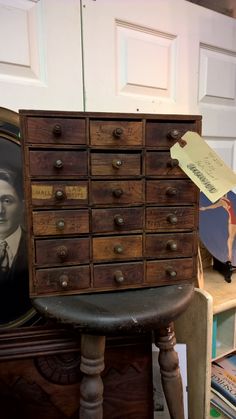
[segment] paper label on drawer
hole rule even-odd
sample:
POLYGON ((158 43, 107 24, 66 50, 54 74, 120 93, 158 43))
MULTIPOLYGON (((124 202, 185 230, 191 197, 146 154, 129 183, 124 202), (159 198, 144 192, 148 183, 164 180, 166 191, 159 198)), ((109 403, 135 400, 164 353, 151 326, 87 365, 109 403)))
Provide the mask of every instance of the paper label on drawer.
POLYGON ((44 200, 51 198, 53 194, 53 186, 49 185, 45 185, 39 184, 41 185, 34 185, 36 184, 32 185, 32 199, 42 199, 40 200, 46 199, 44 200))
MULTIPOLYGON (((34 184, 33 186, 32 184, 32 199, 39 200, 44 200, 51 199, 55 193, 53 185, 34 184)), ((74 200, 72 199, 82 200, 86 200, 87 198, 87 186, 79 186, 75 185, 71 186, 72 185, 68 186, 65 186, 65 192, 67 199, 74 200)))
POLYGON ((170 150, 171 158, 178 159, 180 167, 208 198, 211 202, 215 202, 236 186, 236 175, 204 140, 200 135, 194 132, 189 131, 184 134, 181 140, 174 145, 170 150))
POLYGON ((82 200, 83 199, 87 199, 87 186, 66 186, 65 189, 66 195, 68 199, 78 199, 82 200))

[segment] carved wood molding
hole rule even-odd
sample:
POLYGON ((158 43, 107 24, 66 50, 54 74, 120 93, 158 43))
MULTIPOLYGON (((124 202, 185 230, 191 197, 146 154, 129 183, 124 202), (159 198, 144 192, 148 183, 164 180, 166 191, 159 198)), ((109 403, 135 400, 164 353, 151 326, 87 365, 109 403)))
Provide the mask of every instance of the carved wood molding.
POLYGON ((45 378, 52 383, 63 385, 69 385, 74 384, 81 381, 82 375, 80 368, 80 354, 78 351, 71 353, 58 354, 47 356, 42 356, 34 358, 34 363, 39 373, 45 378))
MULTIPOLYGON (((79 330, 73 329, 65 329, 47 325, 45 326, 25 327, 5 330, 0 332, 0 361, 4 361, 31 358, 38 356, 42 356, 76 352, 80 350, 80 334, 79 330)), ((107 346, 111 348, 125 345, 150 344, 151 338, 150 333, 138 335, 128 336, 111 337, 107 338, 107 346)))
POLYGON ((0 361, 13 360, 45 355, 59 354, 78 351, 80 344, 80 335, 64 329, 36 327, 30 328, 22 328, 0 332, 0 361))

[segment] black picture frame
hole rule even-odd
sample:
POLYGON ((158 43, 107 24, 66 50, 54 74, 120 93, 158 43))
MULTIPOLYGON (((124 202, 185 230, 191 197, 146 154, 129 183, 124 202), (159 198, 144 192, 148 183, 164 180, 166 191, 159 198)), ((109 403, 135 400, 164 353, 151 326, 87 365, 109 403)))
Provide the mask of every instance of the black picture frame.
MULTIPOLYGON (((20 131, 19 124, 19 114, 11 110, 0 107, 0 185, 4 188, 8 184, 8 180, 3 177, 8 174, 15 176, 14 187, 20 199, 19 212, 15 212, 15 224, 19 217, 20 234, 20 240, 17 248, 16 253, 13 257, 9 271, 5 273, 0 272, 0 331, 11 328, 33 325, 37 324, 40 318, 36 311, 32 306, 29 298, 28 273, 27 236, 25 229, 24 216, 23 172, 21 153, 20 131)), ((6 217, 1 211, 7 211, 6 209, 2 210, 3 205, 2 202, 5 198, 3 189, 1 195, 1 186, 0 189, 0 240, 2 240, 6 230, 6 217), (1 229, 1 219, 2 221, 2 232, 1 229)))

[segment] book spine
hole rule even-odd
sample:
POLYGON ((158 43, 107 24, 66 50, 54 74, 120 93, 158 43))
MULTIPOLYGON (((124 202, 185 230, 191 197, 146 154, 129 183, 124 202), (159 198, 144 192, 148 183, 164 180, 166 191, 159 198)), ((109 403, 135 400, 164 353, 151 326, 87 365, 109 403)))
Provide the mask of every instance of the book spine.
POLYGON ((212 358, 215 358, 216 356, 216 348, 217 344, 216 346, 217 338, 217 315, 214 315, 213 319, 213 323, 212 340, 212 358))
POLYGON ((212 372, 211 383, 212 388, 214 389, 226 399, 235 406, 236 406, 236 386, 234 382, 232 382, 228 376, 222 373, 218 374, 219 373, 212 372))

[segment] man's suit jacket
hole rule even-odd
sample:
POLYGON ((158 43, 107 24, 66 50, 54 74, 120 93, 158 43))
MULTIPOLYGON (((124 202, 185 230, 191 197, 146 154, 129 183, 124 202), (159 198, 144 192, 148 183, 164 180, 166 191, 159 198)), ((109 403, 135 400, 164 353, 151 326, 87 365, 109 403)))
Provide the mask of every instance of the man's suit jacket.
POLYGON ((23 230, 22 233, 19 245, 17 254, 16 254, 11 267, 7 273, 0 273, 0 326, 4 324, 17 319, 26 313, 32 307, 30 301, 29 297, 28 282, 28 263, 26 239, 26 234, 23 230))

